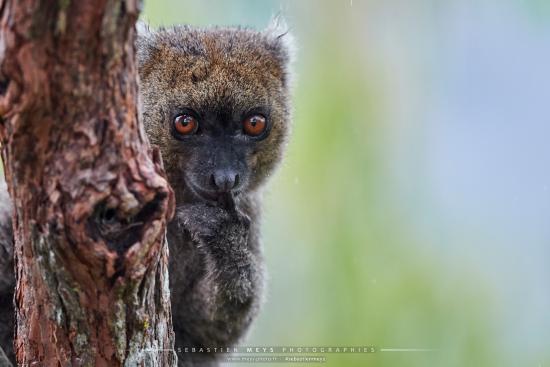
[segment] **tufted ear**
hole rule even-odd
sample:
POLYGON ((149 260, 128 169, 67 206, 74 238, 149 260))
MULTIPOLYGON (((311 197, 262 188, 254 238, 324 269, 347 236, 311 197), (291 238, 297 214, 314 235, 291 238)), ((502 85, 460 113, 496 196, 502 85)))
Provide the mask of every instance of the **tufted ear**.
POLYGON ((148 23, 142 20, 138 20, 136 23, 136 29, 138 37, 145 37, 152 32, 148 23))
POLYGON ((137 53, 136 51, 139 73, 141 75, 145 73, 158 51, 155 40, 155 33, 146 22, 140 20, 136 23, 137 37, 136 43, 137 53))
POLYGON ((292 83, 292 73, 291 71, 292 65, 295 59, 296 47, 294 38, 290 31, 290 29, 285 20, 281 14, 278 14, 271 19, 269 26, 265 29, 264 33, 267 39, 269 49, 273 52, 273 54, 280 64, 283 71, 283 83, 287 86, 292 83))

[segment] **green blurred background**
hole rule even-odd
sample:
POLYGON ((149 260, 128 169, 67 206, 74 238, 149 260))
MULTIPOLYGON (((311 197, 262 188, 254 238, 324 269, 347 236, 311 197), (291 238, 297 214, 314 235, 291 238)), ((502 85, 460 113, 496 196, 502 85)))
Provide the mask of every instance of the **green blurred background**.
POLYGON ((183 23, 198 25, 246 25, 263 29, 274 14, 283 14, 297 42, 294 130, 286 161, 267 190, 264 241, 269 277, 265 307, 244 345, 374 345, 380 348, 431 348, 432 352, 379 352, 372 354, 327 354, 327 366, 550 366, 550 300, 549 281, 550 201, 549 147, 550 121, 550 3, 546 1, 397 0, 285 1, 165 1, 146 1, 142 18, 156 26, 183 23))
POLYGON ((254 1, 165 1, 146 1, 142 18, 156 26, 183 23, 198 25, 246 25, 263 29, 274 14, 283 14, 297 42, 294 132, 284 165, 267 190, 264 224, 264 247, 270 275, 265 307, 244 345, 374 345, 380 348, 431 348, 433 352, 379 352, 372 354, 327 354, 327 366, 550 366, 550 293, 549 288, 550 196, 549 149, 550 123, 550 5, 549 1, 429 0, 254 1))
POLYGON ((418 0, 264 1, 160 0, 145 2, 142 18, 155 26, 182 23, 197 25, 246 25, 263 29, 274 14, 282 13, 297 41, 294 129, 286 160, 266 191, 263 241, 269 274, 265 304, 261 314, 243 345, 303 346, 374 345, 380 348, 430 348, 430 352, 379 352, 371 354, 326 354, 328 366, 550 366, 550 247, 550 143, 550 3, 545 0, 418 0))
POLYGON ((266 26, 273 15, 282 13, 295 37, 297 48, 294 129, 285 164, 268 188, 264 224, 264 248, 270 274, 265 307, 244 345, 374 345, 380 348, 430 348, 432 352, 379 352, 372 354, 328 354, 327 366, 550 366, 550 309, 549 272, 550 176, 548 170, 550 122, 550 5, 549 1, 429 0, 254 1, 256 0, 146 1, 142 18, 155 26, 176 24, 266 26))

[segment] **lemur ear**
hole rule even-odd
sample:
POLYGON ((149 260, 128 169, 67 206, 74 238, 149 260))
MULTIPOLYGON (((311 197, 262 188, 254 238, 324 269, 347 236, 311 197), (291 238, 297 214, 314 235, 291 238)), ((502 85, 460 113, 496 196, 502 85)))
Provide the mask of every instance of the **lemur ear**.
MULTIPOLYGON (((136 22, 137 42, 139 46, 146 44, 151 42, 146 42, 151 40, 153 33, 153 32, 150 28, 149 23, 148 25, 145 21, 139 20, 136 22)), ((138 47, 138 51, 140 48, 142 47, 138 47)))
POLYGON ((157 53, 158 51, 155 40, 155 33, 146 22, 140 20, 136 23, 137 37, 136 43, 137 49, 137 53, 136 51, 138 66, 140 74, 149 67, 146 66, 149 65, 157 53))
POLYGON ((279 13, 271 19, 270 23, 264 32, 267 38, 268 46, 277 60, 279 62, 283 72, 283 82, 285 85, 292 84, 292 75, 291 68, 295 58, 296 49, 295 40, 283 16, 279 13))

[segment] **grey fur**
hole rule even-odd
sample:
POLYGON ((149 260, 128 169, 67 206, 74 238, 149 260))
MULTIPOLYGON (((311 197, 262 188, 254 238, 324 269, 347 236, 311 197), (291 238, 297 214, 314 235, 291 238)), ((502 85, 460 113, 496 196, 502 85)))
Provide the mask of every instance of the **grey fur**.
MULTIPOLYGON (((170 253, 169 270, 173 317, 179 366, 216 366, 218 353, 185 353, 185 347, 208 348, 230 347, 242 339, 260 308, 264 269, 260 241, 261 187, 281 160, 290 127, 289 85, 290 81, 289 64, 291 58, 290 37, 276 25, 263 32, 240 28, 220 28, 200 29, 184 26, 152 31, 144 24, 140 24, 137 46, 141 94, 140 107, 146 132, 150 142, 160 148, 168 178, 176 196, 177 213, 167 230, 170 253), (259 104, 270 112, 271 131, 265 139, 239 147, 207 140, 195 152, 183 142, 174 138, 171 126, 174 111, 183 104, 218 111, 244 111, 259 104), (206 185, 203 178, 222 163, 216 161, 220 154, 232 154, 241 176, 239 190, 221 195, 215 200, 206 200, 189 187, 188 179, 206 185)), ((0 186, 0 307, 0 343, 13 361, 11 342, 13 331, 13 313, 12 303, 14 283, 13 270, 13 238, 11 227, 9 200, 4 187, 0 186)))

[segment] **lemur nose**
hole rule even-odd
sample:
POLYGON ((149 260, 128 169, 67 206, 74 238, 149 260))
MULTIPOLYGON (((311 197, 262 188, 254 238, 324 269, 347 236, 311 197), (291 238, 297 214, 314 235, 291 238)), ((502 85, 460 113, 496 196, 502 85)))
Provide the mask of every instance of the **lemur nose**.
POLYGON ((238 186, 239 182, 239 175, 231 170, 216 170, 211 177, 211 181, 215 189, 219 192, 230 192, 238 186))

